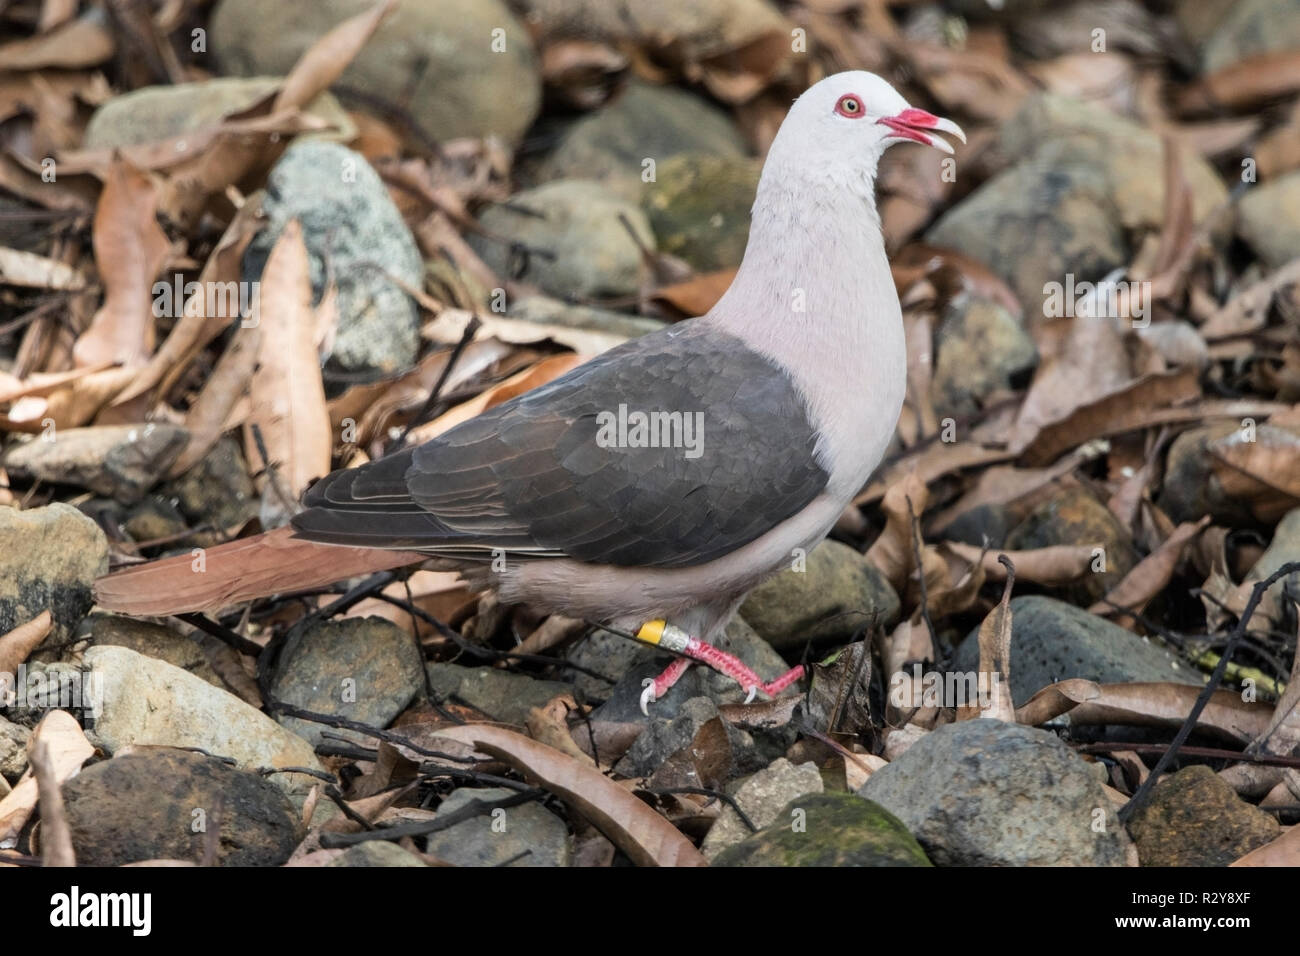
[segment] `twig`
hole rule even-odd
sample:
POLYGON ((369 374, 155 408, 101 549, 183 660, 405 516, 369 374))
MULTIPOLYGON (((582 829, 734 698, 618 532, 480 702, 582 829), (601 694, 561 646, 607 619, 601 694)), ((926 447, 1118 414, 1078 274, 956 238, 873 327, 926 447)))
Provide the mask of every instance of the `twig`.
POLYGON ((696 787, 682 786, 665 788, 637 788, 640 792, 658 796, 676 794, 692 794, 708 796, 723 802, 732 808, 745 826, 753 833, 759 829, 742 809, 734 797, 723 792, 703 787, 696 787))
POLYGON ((546 791, 539 789, 530 790, 493 801, 472 800, 463 807, 449 813, 442 813, 434 820, 413 822, 357 833, 321 833, 320 846, 328 849, 349 847, 373 840, 397 840, 407 836, 424 836, 441 831, 496 809, 503 809, 529 802, 546 796, 546 791))
POLYGON ((436 382, 418 413, 408 422, 398 439, 385 454, 390 454, 404 447, 410 432, 416 427, 424 423, 438 403, 442 392, 456 363, 482 324, 477 316, 472 316, 466 326, 459 341, 453 348, 436 382))
POLYGON ((1118 815, 1121 822, 1126 823, 1138 809, 1144 806, 1156 781, 1172 762, 1196 725, 1198 719, 1221 682, 1229 662, 1246 631, 1250 620, 1267 590, 1279 580, 1300 569, 1300 562, 1289 562, 1255 585, 1241 616, 1234 627, 1218 663, 1171 744, 1130 800, 1120 810, 1118 815))
POLYGON ((37 784, 41 824, 41 842, 42 865, 46 867, 75 867, 76 863, 67 816, 60 786, 50 759, 48 742, 42 739, 31 752, 30 761, 37 784))

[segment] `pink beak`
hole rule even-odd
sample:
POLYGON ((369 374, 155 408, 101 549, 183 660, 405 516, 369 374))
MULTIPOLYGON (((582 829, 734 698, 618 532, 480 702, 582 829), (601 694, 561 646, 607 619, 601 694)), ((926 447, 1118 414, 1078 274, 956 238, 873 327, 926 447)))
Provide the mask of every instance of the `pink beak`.
POLYGON ((908 108, 893 117, 881 117, 876 123, 889 127, 892 131, 889 138, 897 138, 916 142, 939 149, 950 154, 954 152, 953 147, 944 139, 930 135, 934 131, 947 133, 966 143, 966 136, 959 126, 951 120, 941 118, 923 110, 912 108, 908 108))

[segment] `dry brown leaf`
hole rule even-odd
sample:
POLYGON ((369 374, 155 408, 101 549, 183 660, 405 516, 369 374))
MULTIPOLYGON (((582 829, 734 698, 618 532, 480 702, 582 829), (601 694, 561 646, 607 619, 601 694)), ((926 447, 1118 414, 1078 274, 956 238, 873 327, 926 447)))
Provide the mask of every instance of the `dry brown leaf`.
POLYGON ((856 506, 872 505, 883 498, 887 490, 910 474, 914 474, 923 483, 927 485, 939 478, 965 469, 1007 460, 1015 455, 1007 449, 983 446, 976 442, 956 442, 950 443, 935 441, 917 448, 878 469, 876 476, 854 500, 856 506))
POLYGON ((260 348, 261 329, 255 327, 240 330, 235 334, 189 409, 185 419, 185 426, 189 434, 189 442, 168 470, 168 476, 173 478, 182 475, 204 458, 227 428, 231 411, 244 395, 253 377, 260 348))
POLYGON ((112 35, 105 25, 90 17, 84 17, 32 37, 0 45, 0 71, 27 71, 51 68, 64 69, 77 69, 99 65, 108 61, 117 50, 112 35))
POLYGON ((95 261, 106 290, 105 301, 92 320, 91 326, 79 337, 73 350, 77 366, 108 364, 136 365, 145 361, 152 351, 154 331, 153 284, 170 254, 170 243, 156 220, 158 194, 149 175, 119 158, 110 168, 95 215, 93 233, 95 261))
POLYGON ((1010 656, 1013 616, 1010 606, 1012 583, 1010 578, 999 603, 989 613, 981 624, 978 633, 979 657, 978 701, 957 708, 957 720, 988 718, 1014 723, 1016 716, 1010 688, 1010 656))
POLYGON ((1077 545, 1060 545, 1020 551, 988 551, 962 542, 946 541, 939 546, 967 561, 980 564, 989 582, 1006 580, 1007 570, 998 560, 998 555, 1005 555, 1014 563, 1017 579, 1052 587, 1059 586, 1079 579, 1089 572, 1094 556, 1093 546, 1077 545))
POLYGON ((1254 55, 1213 72, 1182 90, 1176 98, 1176 105, 1180 112, 1191 114, 1255 106, 1300 90, 1300 52, 1288 49, 1280 51, 1254 55))
POLYGON ((335 83, 381 23, 397 6, 396 0, 383 0, 372 7, 337 24, 316 40, 291 69, 279 91, 270 112, 274 113, 305 106, 335 83))
POLYGON ((438 736, 472 744, 481 752, 505 761, 517 770, 563 799, 571 808, 597 827, 638 865, 683 866, 707 866, 705 859, 686 837, 642 801, 592 767, 584 765, 572 757, 509 730, 481 724, 473 724, 438 731, 438 736))
MULTIPOLYGON (((1162 682, 1102 684, 1080 679, 1070 679, 1044 687, 1016 711, 1016 719, 1021 724, 1038 725, 1067 712, 1073 724, 1125 724, 1141 726, 1178 727, 1185 720, 1201 690, 1198 686, 1162 682)), ((1202 729, 1215 731, 1238 743, 1250 742, 1267 728, 1273 708, 1261 703, 1243 701, 1240 694, 1227 690, 1216 690, 1201 715, 1196 726, 1202 729)))
POLYGON ((1171 372, 1147 375, 1119 386, 1116 390, 1102 396, 1075 403, 1059 417, 1046 421, 1021 420, 1017 424, 1022 460, 1031 465, 1044 465, 1056 460, 1061 454, 1083 442, 1095 438, 1110 437, 1154 424, 1159 417, 1152 412, 1167 406, 1193 401, 1200 396, 1199 371, 1194 368, 1183 368, 1171 372))
MULTIPOLYGON (((289 494, 296 497, 315 479, 330 471, 332 439, 320 367, 315 346, 316 319, 312 304, 309 260, 299 221, 290 220, 272 249, 262 275, 257 330, 257 367, 250 385, 251 423, 259 425, 268 454, 289 494)), ((247 458, 254 462, 260 457, 251 447, 247 458)))
MULTIPOLYGON (((94 754, 95 748, 90 744, 76 720, 64 710, 54 710, 46 714, 33 732, 28 747, 45 746, 48 764, 55 780, 62 784, 75 776, 82 764, 94 754)), ((9 793, 0 802, 0 848, 10 849, 14 847, 20 833, 38 803, 38 785, 30 768, 9 793)))
POLYGON ((913 521, 923 513, 928 499, 928 490, 917 474, 909 473, 892 485, 883 497, 882 508, 886 521, 884 529, 866 553, 866 559, 878 569, 901 594, 905 590, 908 578, 915 569, 917 545, 913 521))
POLYGON ((0 637, 0 674, 15 674, 18 668, 49 633, 53 626, 53 620, 50 610, 45 610, 31 620, 19 625, 0 637))
POLYGON ((692 317, 704 315, 712 308, 727 290, 734 280, 737 270, 732 268, 696 276, 688 280, 659 288, 651 296, 652 300, 666 303, 685 316, 692 317))
MULTIPOLYGON (((578 352, 590 355, 599 354, 626 341, 628 336, 592 329, 574 328, 494 315, 478 315, 480 326, 478 333, 479 338, 494 337, 507 344, 534 344, 549 340, 578 352)), ((477 317, 467 311, 448 308, 422 328, 422 337, 444 345, 455 345, 463 338, 465 328, 477 317)))
POLYGON ((1277 867, 1300 867, 1300 825, 1295 825, 1288 828, 1283 834, 1267 844, 1251 851, 1229 865, 1233 867, 1254 867, 1258 866, 1277 867))
POLYGON ((488 409, 509 399, 554 380, 587 361, 590 357, 572 352, 548 357, 531 368, 515 375, 476 397, 453 408, 436 419, 412 430, 409 437, 412 444, 421 443, 439 435, 477 416, 488 409))
MULTIPOLYGON (((1141 613, 1152 599, 1162 592, 1171 579, 1187 548, 1212 519, 1206 516, 1195 522, 1186 522, 1180 525, 1158 549, 1145 557, 1102 599, 1088 608, 1091 613, 1105 616, 1116 612, 1114 604, 1141 613)), ((1123 623, 1132 622, 1132 618, 1125 615, 1123 623)))
MULTIPOLYGON (((231 290, 241 288, 230 284, 240 282, 243 255, 253 237, 263 225, 260 200, 249 198, 241 207, 214 248, 197 279, 197 289, 185 300, 181 316, 162 345, 138 373, 135 381, 117 399, 120 404, 145 393, 161 382, 163 394, 195 357, 234 320, 231 290)), ((240 295, 237 291, 233 293, 233 303, 238 304, 240 295)))

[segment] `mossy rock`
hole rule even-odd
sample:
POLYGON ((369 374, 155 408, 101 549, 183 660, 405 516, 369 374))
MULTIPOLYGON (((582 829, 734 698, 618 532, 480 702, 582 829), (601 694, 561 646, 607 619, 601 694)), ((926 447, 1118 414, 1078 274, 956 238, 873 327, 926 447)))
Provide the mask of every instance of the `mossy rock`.
POLYGON ((850 866, 868 867, 887 866, 925 867, 932 865, 919 844, 898 818, 873 801, 845 793, 806 794, 790 802, 777 816, 777 822, 722 852, 714 861, 714 866, 790 866, 805 867, 850 866), (797 830, 792 826, 799 811, 801 825, 797 830))

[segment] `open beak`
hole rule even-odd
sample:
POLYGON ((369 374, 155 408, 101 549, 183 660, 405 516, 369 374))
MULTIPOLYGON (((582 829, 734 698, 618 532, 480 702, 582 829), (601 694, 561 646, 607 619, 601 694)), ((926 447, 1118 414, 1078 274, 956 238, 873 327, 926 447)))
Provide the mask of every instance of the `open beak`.
POLYGON ((880 118, 877 123, 888 127, 892 130, 891 137, 912 141, 936 148, 950 154, 954 152, 953 147, 945 139, 931 135, 934 131, 946 133, 966 143, 966 136, 959 126, 950 120, 938 117, 921 109, 909 108, 894 116, 880 118))

